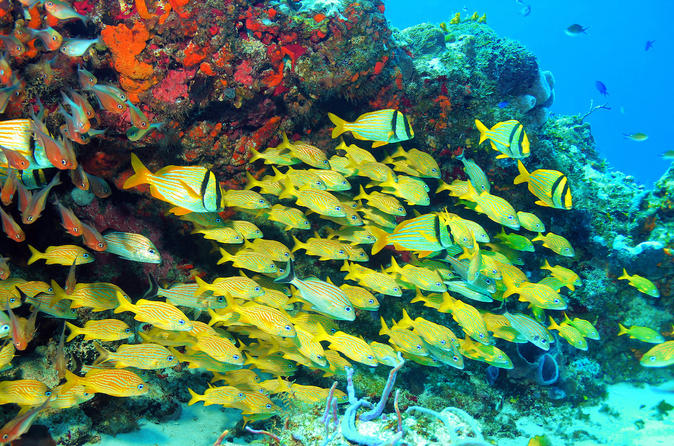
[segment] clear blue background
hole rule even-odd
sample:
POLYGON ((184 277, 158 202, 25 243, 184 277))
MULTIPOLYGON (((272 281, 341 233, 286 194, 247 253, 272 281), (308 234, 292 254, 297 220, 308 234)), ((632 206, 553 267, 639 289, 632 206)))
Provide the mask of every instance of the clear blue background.
POLYGON ((464 1, 438 0, 384 0, 387 17, 393 27, 402 28, 423 22, 438 23, 449 20, 459 10, 464 18, 475 12, 487 14, 487 23, 501 35, 518 40, 538 57, 540 69, 552 71, 556 79, 556 100, 550 111, 560 114, 577 114, 587 111, 592 98, 597 105, 608 101, 611 111, 598 110, 588 118, 598 149, 614 167, 634 177, 649 187, 667 170, 670 161, 661 159, 662 152, 674 149, 674 114, 672 110, 674 81, 674 1, 546 0, 530 0, 531 12, 526 18, 521 12, 523 5, 513 0, 468 0, 464 1), (565 28, 574 23, 589 27, 587 34, 571 37, 565 34, 565 28), (623 133, 645 132, 650 138, 644 142, 636 142, 626 139, 623 133), (597 80, 604 82, 610 94, 605 99, 594 87, 597 80), (645 52, 646 40, 655 40, 653 48, 645 52))

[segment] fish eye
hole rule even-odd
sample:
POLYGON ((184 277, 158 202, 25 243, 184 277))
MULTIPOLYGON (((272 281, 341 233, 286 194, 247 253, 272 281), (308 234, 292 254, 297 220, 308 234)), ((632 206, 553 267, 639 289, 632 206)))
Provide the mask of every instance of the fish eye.
POLYGON ((558 303, 561 301, 557 298, 555 298, 554 300, 553 298, 553 303, 558 303))
POLYGON ((97 245, 99 248, 103 248, 104 246, 105 245, 101 242, 100 241, 97 245))
POLYGON ((485 283, 489 285, 493 282, 492 281, 490 278, 486 278, 488 279, 485 279, 485 283))
POLYGON ((341 184, 346 185, 347 183, 347 181, 342 181, 341 184))
POLYGON ((455 355, 451 358, 455 361, 459 361, 460 358, 456 355, 455 355))
POLYGON ((374 304, 374 300, 372 299, 368 299, 368 303, 373 304, 374 304))
POLYGON ((289 253, 286 252, 282 255, 284 255, 284 257, 289 257, 289 253))
POLYGON ((484 338, 484 334, 480 333, 479 336, 480 338, 484 338))
POLYGON ((175 359, 173 355, 169 355, 167 358, 168 361, 173 361, 175 359))
POLYGON ((259 202, 260 204, 264 204, 265 203, 264 199, 260 199, 259 202))
POLYGON ((244 397, 244 395, 241 391, 238 395, 240 397, 244 397))
POLYGON ((498 359, 503 359, 503 356, 499 354, 498 357, 498 359))
POLYGON ((288 331, 292 330, 292 327, 289 325, 287 325, 283 328, 286 328, 284 329, 288 331))
POLYGON ((399 207, 398 208, 399 211, 403 211, 405 209, 401 206, 399 207))
POLYGON ((91 394, 90 393, 86 392, 83 392, 83 396, 87 397, 91 394))
POLYGON ((27 221, 32 221, 33 219, 33 217, 32 216, 28 216, 27 219, 27 221))
POLYGON ((422 346, 420 345, 418 345, 416 346, 417 350, 422 350, 422 346))
POLYGON ((272 405, 268 403, 264 406, 268 409, 271 409, 272 407, 272 405))
POLYGON ((235 354, 231 357, 233 357, 233 359, 237 360, 239 359, 239 355, 237 354, 235 354))
POLYGON ((256 286, 254 289, 255 292, 258 292, 262 289, 258 286, 256 286))
POLYGON ((53 288, 51 287, 50 286, 47 290, 48 294, 49 293, 53 292, 53 288))
POLYGON ((394 287, 393 290, 395 292, 400 292, 400 291, 399 287, 394 287))
POLYGON ((539 341, 543 344, 546 344, 547 342, 547 340, 546 339, 542 339, 539 341))
POLYGON ((340 211, 342 210, 341 206, 336 206, 335 209, 336 211, 340 211))
POLYGON ((514 218, 514 216, 510 215, 509 214, 507 218, 510 220, 513 220, 514 218))
POLYGON ((129 333, 131 333, 131 329, 129 328, 127 328, 123 331, 128 334, 129 333))
POLYGON ((652 362, 656 360, 656 356, 654 355, 653 355, 648 358, 650 362, 651 361, 652 362))
POLYGON ((140 384, 137 386, 138 390, 142 390, 144 388, 144 384, 140 384))
POLYGON ((2 437, 4 441, 5 440, 9 438, 9 435, 8 434, 4 434, 2 437))
POLYGON ((117 108, 121 110, 122 108, 123 110, 123 108, 122 104, 119 104, 118 102, 117 107, 117 108))
POLYGON ((88 253, 83 253, 82 256, 84 258, 88 258, 90 257, 88 253))
POLYGON ((437 169, 436 168, 432 168, 431 171, 432 172, 437 172, 437 169))
POLYGON ((52 391, 49 390, 45 392, 45 396, 49 397, 50 396, 52 395, 52 391))
POLYGON ((441 282, 437 282, 436 281, 435 286, 440 287, 443 285, 441 282))
POLYGON ((352 216, 351 217, 352 220, 356 220, 357 218, 358 217, 354 215, 352 216))
POLYGON ((347 312, 351 312, 352 310, 353 309, 349 306, 348 306, 343 309, 347 312))
POLYGON ((368 359, 370 360, 374 359, 372 355, 368 355, 367 358, 368 359))
POLYGON ((317 356, 316 354, 317 359, 321 359, 321 360, 323 359, 323 355, 318 354, 317 356))
POLYGON ((153 254, 157 253, 156 252, 154 249, 148 249, 148 253, 153 254))
POLYGON ((181 319, 179 321, 178 319, 178 324, 183 325, 185 324, 185 320, 181 319))
POLYGON ((217 301, 221 303, 222 302, 225 300, 223 296, 218 296, 217 301))
POLYGON ((13 297, 11 297, 8 299, 9 303, 14 303, 16 299, 13 297))
POLYGON ((344 251, 343 250, 339 250, 338 253, 338 254, 343 255, 344 253, 344 251))

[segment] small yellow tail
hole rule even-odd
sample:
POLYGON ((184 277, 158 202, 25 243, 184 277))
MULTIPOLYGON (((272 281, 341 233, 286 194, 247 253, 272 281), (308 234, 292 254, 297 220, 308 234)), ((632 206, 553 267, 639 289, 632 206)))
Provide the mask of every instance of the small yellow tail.
MULTIPOLYGON (((619 278, 618 276, 618 280, 630 280, 630 277, 626 271, 625 267, 624 269, 623 267, 623 273, 619 278)), ((29 263, 30 265, 30 260, 29 263)), ((30 245, 29 246, 30 248, 30 245)))
POLYGON ((517 160, 517 165, 519 173, 514 179, 514 184, 519 184, 524 182, 528 182, 530 177, 529 173, 526 169, 523 164, 520 160, 517 160))
POLYGON ((477 129, 480 133, 480 137, 479 144, 481 144, 488 138, 487 133, 489 130, 480 120, 476 119, 475 120, 475 124, 477 129))
POLYGON ((188 403, 188 406, 192 405, 200 401, 204 401, 203 396, 198 394, 191 389, 192 388, 188 388, 191 398, 188 403))
POLYGON ((620 323, 619 324, 619 329, 618 336, 625 335, 623 334, 628 334, 628 329, 620 323))
POLYGON ((353 197, 353 200, 357 200, 368 199, 368 195, 364 190, 364 189, 362 185, 359 185, 360 189, 359 194, 353 197))
POLYGON ((99 354, 99 357, 94 361, 93 365, 95 366, 103 363, 110 360, 110 352, 103 348, 97 341, 94 345, 94 346, 96 350, 99 354))
POLYGON ((346 121, 331 113, 328 113, 328 116, 331 121, 335 126, 335 127, 332 131, 332 138, 336 138, 337 137, 346 131, 345 127, 346 121))
POLYGON ((132 311, 133 313, 134 306, 131 302, 131 301, 126 298, 125 295, 118 291, 117 292, 116 294, 119 304, 114 310, 113 313, 118 313, 126 311, 132 311))
POLYGON ((149 182, 149 178, 152 174, 143 164, 137 156, 133 152, 131 155, 131 162, 134 174, 126 180, 123 186, 123 189, 127 189, 135 187, 139 185, 146 184, 149 182))
POLYGON ((80 328, 66 321, 65 323, 70 332, 67 338, 66 337, 66 342, 69 342, 77 336, 81 334, 80 328))
POLYGON ((283 132, 282 133, 282 142, 278 147, 280 148, 287 149, 289 150, 293 148, 293 146, 289 141, 289 140, 285 131, 283 132))
POLYGON ((377 227, 373 226, 369 228, 369 229, 372 234, 376 239, 375 243, 372 246, 371 250, 371 254, 374 255, 381 251, 384 247, 388 245, 388 238, 389 234, 377 227))
POLYGON ((196 293, 199 295, 211 290, 211 284, 209 284, 202 279, 198 276, 195 276, 195 280, 198 286, 196 293))
POLYGON ((227 251, 222 248, 219 248, 219 251, 222 257, 217 261, 217 265, 222 264, 233 260, 233 256, 227 252, 227 251))
POLYGON ((39 251, 29 244, 28 247, 30 251, 31 255, 31 256, 26 264, 30 265, 40 259, 43 258, 43 253, 39 252, 39 251))
POLYGON ((390 332, 388 326, 387 326, 383 317, 380 317, 381 327, 380 332, 379 330, 379 335, 388 335, 390 332))
POLYGON ((291 252, 295 252, 298 250, 307 248, 306 244, 302 242, 293 235, 292 237, 294 244, 293 248, 292 248, 291 252))

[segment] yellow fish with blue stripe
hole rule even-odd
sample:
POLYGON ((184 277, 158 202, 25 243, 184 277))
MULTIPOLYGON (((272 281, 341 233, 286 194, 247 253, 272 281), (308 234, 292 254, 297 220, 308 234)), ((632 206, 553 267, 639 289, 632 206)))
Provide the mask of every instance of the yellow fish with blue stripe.
POLYGON ((93 365, 101 364, 109 361, 113 362, 115 368, 132 367, 147 370, 154 370, 172 367, 178 364, 178 360, 175 357, 166 347, 156 344, 149 343, 133 344, 123 344, 117 347, 116 351, 110 351, 97 344, 93 344, 100 355, 93 365))
POLYGON ((521 161, 517 160, 519 175, 515 177, 514 182, 516 185, 524 182, 528 183, 528 190, 539 199, 535 204, 560 209, 568 210, 572 208, 572 197, 567 178, 564 174, 556 170, 542 169, 538 169, 530 173, 526 169, 521 161))
POLYGON ((392 233, 388 233, 373 226, 369 229, 377 239, 373 246, 371 251, 373 255, 377 253, 386 246, 392 244, 396 250, 403 251, 419 251, 423 253, 422 257, 436 251, 440 251, 452 244, 449 233, 446 226, 440 222, 437 214, 424 214, 424 215, 403 221, 396 226, 392 233))
POLYGON ((146 168, 136 155, 132 153, 131 160, 134 174, 125 181, 123 188, 128 189, 144 184, 148 184, 153 197, 174 205, 174 207, 169 211, 177 215, 182 215, 192 212, 218 212, 223 210, 223 191, 213 172, 203 166, 167 166, 153 173, 146 168))
POLYGON ((374 141, 372 147, 374 148, 391 143, 406 141, 414 138, 414 132, 406 116, 400 111, 393 109, 385 109, 366 113, 361 115, 354 122, 348 122, 331 113, 327 114, 329 118, 335 126, 332 132, 332 138, 335 138, 345 132, 350 131, 356 139, 374 141))
POLYGON ((656 298, 660 296, 659 292, 656 286, 648 279, 644 277, 640 276, 636 274, 630 276, 623 267, 623 274, 617 280, 628 280, 629 284, 641 292, 656 298))
POLYGON ((510 120, 497 123, 490 130, 480 121, 476 118, 475 124, 480 134, 479 144, 482 144, 485 140, 489 139, 491 145, 494 150, 501 152, 496 159, 507 158, 519 159, 528 157, 530 154, 530 144, 527 136, 521 123, 516 120, 510 120))

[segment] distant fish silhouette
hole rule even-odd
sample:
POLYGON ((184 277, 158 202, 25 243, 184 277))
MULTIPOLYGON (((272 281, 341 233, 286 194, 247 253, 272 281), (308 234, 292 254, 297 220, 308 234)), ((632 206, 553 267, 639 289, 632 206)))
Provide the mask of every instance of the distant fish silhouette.
POLYGON ((601 95, 606 96, 608 95, 607 87, 606 86, 603 82, 599 81, 597 81, 596 80, 595 85, 597 89, 601 95))
POLYGON ((652 48, 655 41, 656 40, 647 40, 645 46, 645 51, 647 51, 652 48))
POLYGON ((571 24, 565 31, 566 34, 573 37, 573 36, 577 36, 582 33, 586 33, 586 31, 590 28, 588 27, 583 27, 582 25, 578 24, 571 24))
POLYGON ((527 16, 531 13, 531 6, 529 5, 525 5, 520 11, 521 15, 526 17, 527 16))

